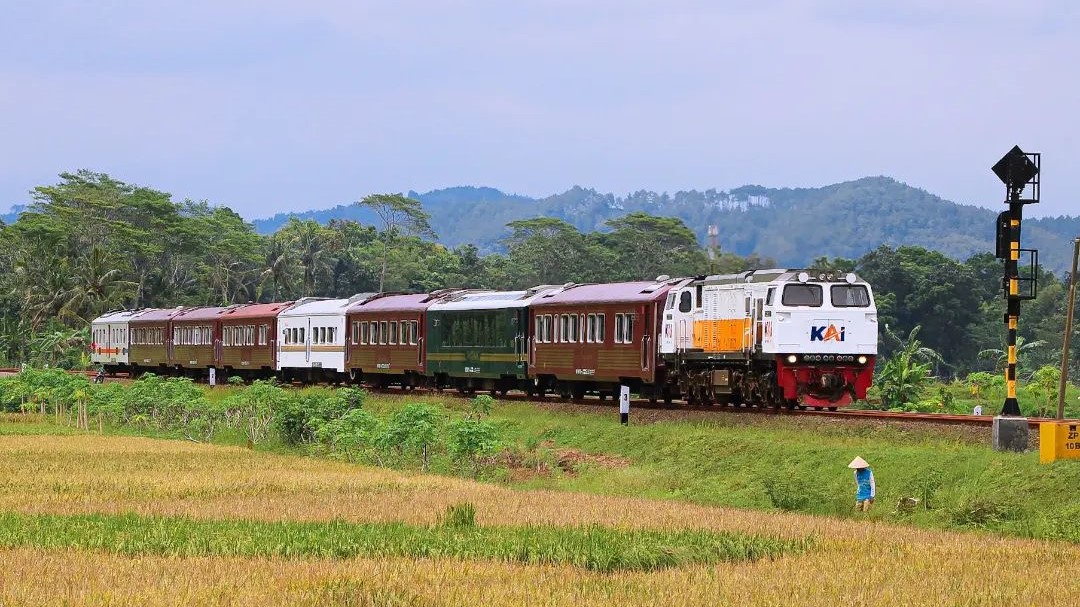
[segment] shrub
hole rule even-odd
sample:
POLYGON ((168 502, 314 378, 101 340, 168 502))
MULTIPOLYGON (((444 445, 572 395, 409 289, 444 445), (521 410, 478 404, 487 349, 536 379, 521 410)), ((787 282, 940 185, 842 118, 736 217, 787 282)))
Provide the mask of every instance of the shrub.
POLYGON ((316 430, 315 435, 316 439, 334 449, 339 451, 347 458, 359 456, 366 459, 370 455, 375 454, 375 448, 380 432, 380 422, 374 415, 360 408, 356 408, 348 411, 339 417, 329 421, 316 430))
POLYGON ((452 457, 460 463, 471 463, 471 472, 474 477, 478 475, 482 458, 492 455, 497 452, 499 447, 498 432, 494 425, 489 422, 469 417, 455 422, 449 426, 448 449, 452 457))
POLYGON ((423 471, 427 471, 429 464, 430 448, 435 442, 437 434, 439 417, 438 411, 432 406, 420 403, 410 403, 401 408, 391 417, 379 439, 379 446, 387 450, 394 450, 401 456, 414 451, 419 453, 423 471))

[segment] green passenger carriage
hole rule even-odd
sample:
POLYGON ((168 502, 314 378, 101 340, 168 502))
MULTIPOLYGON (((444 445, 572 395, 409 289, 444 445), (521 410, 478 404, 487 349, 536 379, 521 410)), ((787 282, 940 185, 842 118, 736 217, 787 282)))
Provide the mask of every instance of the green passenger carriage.
POLYGON ((428 374, 434 376, 437 387, 454 387, 460 391, 469 393, 481 390, 503 393, 512 389, 532 389, 528 377, 527 355, 528 339, 528 304, 549 287, 538 287, 524 291, 497 292, 493 291, 458 293, 428 307, 426 322, 428 374))

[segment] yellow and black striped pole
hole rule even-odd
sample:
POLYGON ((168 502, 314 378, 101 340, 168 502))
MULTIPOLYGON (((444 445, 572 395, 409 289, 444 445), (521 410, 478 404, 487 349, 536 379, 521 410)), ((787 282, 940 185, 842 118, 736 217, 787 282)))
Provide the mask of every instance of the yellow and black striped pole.
POLYGON ((1019 274, 1020 240, 1022 213, 1022 204, 1016 201, 1019 197, 1019 190, 1013 190, 1010 202, 1009 225, 1009 254, 1006 260, 1006 277, 1008 282, 1006 323, 1007 327, 1007 365, 1005 374, 1007 393, 1001 414, 1007 416, 1021 416, 1021 411, 1018 403, 1016 390, 1017 372, 1017 353, 1016 349, 1018 322, 1020 310, 1019 274))
MULTIPOLYGON (((1032 298, 1037 289, 1037 267, 1032 267, 1032 276, 1025 279, 1029 287, 1022 295, 1020 287, 1019 264, 1022 251, 1020 246, 1023 205, 1039 202, 1040 185, 1038 180, 1040 159, 1039 153, 1027 154, 1016 145, 991 168, 1006 186, 1008 210, 999 216, 997 226, 997 257, 1005 261, 1004 286, 1007 303, 1005 322, 1007 329, 1007 364, 1005 374, 1007 393, 1001 415, 1019 417, 1021 413, 1017 399, 1017 336, 1021 302, 1024 298, 1032 298), (1030 185, 1030 190, 1027 199, 1021 199, 1021 194, 1030 185)), ((1033 258, 1032 265, 1037 266, 1037 253, 1032 251, 1033 258)))

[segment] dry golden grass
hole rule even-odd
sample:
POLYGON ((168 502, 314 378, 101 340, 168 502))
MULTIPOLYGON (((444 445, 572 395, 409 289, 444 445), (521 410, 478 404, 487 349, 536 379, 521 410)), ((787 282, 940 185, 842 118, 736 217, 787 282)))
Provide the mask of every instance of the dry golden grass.
POLYGON ((633 605, 637 604, 786 605, 1063 605, 1080 603, 1080 586, 1073 583, 1080 572, 1080 548, 1072 545, 930 531, 805 516, 711 508, 674 503, 538 491, 522 492, 455 479, 402 474, 338 463, 172 441, 111 437, 5 436, 0 443, 0 509, 24 512, 124 512, 218 518, 396 520, 430 524, 447 505, 467 500, 476 504, 480 524, 581 523, 654 527, 690 527, 819 537, 819 546, 808 554, 763 562, 640 573, 595 574, 570 567, 532 567, 480 561, 373 559, 338 561, 285 561, 258 559, 137 557, 28 549, 0 550, 0 605, 79 604, 242 604, 633 605))

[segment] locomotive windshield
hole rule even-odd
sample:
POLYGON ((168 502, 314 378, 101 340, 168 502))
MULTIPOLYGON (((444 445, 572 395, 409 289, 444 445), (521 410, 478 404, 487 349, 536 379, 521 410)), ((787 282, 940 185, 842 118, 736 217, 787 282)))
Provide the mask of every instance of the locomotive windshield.
POLYGON ((833 285, 831 288, 831 299, 834 307, 869 307, 870 301, 868 290, 865 285, 833 285))
POLYGON ((823 299, 823 294, 821 286, 816 284, 789 284, 784 287, 782 298, 782 304, 785 306, 798 306, 821 307, 823 299))

